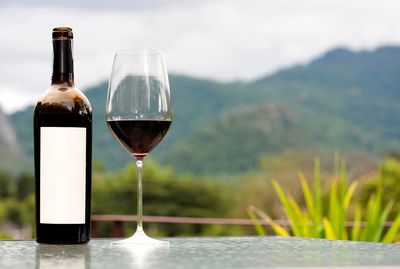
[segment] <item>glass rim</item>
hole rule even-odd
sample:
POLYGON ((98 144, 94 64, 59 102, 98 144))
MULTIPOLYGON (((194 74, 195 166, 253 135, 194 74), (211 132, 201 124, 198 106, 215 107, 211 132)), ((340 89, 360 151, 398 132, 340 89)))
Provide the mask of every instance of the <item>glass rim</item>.
POLYGON ((115 53, 117 55, 121 54, 136 55, 163 55, 164 53, 162 50, 158 49, 117 49, 115 53))

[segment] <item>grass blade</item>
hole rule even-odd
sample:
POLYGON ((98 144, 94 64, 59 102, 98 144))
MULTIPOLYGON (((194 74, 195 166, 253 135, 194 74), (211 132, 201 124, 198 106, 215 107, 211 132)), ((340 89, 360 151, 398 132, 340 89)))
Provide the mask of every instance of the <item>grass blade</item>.
POLYGON ((338 235, 339 229, 339 207, 337 199, 337 182, 332 182, 330 189, 329 204, 329 213, 328 215, 330 223, 331 226, 336 235, 338 235))
POLYGON ((357 241, 360 239, 361 225, 361 207, 358 203, 356 206, 355 213, 354 222, 352 230, 351 238, 353 241, 357 241))
POLYGON ((308 183, 304 175, 305 174, 299 173, 298 176, 300 180, 301 185, 303 192, 304 197, 308 211, 311 215, 314 215, 314 204, 312 194, 309 187, 308 183))
POLYGON ((320 161, 317 157, 314 162, 314 174, 313 183, 314 181, 313 188, 314 197, 315 209, 315 220, 316 224, 317 224, 321 223, 322 219, 322 204, 321 189, 320 170, 320 161))
POLYGON ((340 176, 339 193, 339 197, 342 202, 344 199, 347 186, 347 174, 346 163, 345 159, 342 159, 340 165, 340 176))
POLYGON ((292 197, 290 197, 288 198, 290 206, 292 207, 297 219, 297 221, 299 225, 300 230, 300 234, 298 234, 295 236, 307 237, 309 236, 308 227, 309 224, 308 221, 307 213, 303 214, 299 206, 296 202, 292 197))
POLYGON ((384 225, 388 215, 392 208, 394 204, 393 200, 389 202, 382 213, 378 223, 375 229, 375 234, 373 240, 375 242, 379 242, 381 238, 384 227, 384 225))
POLYGON ((348 188, 343 201, 343 206, 346 211, 348 207, 350 203, 350 202, 358 184, 359 183, 355 181, 353 182, 352 182, 348 188))
POLYGON ((382 242, 387 243, 393 243, 396 239, 397 235, 399 231, 400 225, 400 213, 399 213, 396 218, 395 220, 387 232, 382 241, 382 242))
POLYGON ((331 224, 327 218, 324 218, 323 221, 323 227, 324 225, 326 239, 332 240, 336 239, 336 237, 333 229, 331 224))
MULTIPOLYGON (((251 205, 252 206, 249 206, 248 210, 253 212, 266 221, 271 227, 277 235, 284 236, 290 236, 289 232, 287 231, 281 226, 274 221, 266 214, 255 206, 251 205)), ((260 225, 261 227, 261 224, 260 225)))
POLYGON ((266 231, 259 221, 256 215, 252 209, 250 207, 252 206, 249 206, 247 210, 247 212, 249 216, 254 224, 254 226, 258 235, 263 236, 267 235, 266 234, 266 231))
POLYGON ((273 186, 280 200, 284 207, 285 211, 286 214, 291 223, 292 230, 295 236, 296 235, 301 235, 301 233, 299 225, 298 220, 295 213, 288 200, 289 195, 286 195, 283 191, 279 184, 274 180, 275 181, 272 181, 273 186))

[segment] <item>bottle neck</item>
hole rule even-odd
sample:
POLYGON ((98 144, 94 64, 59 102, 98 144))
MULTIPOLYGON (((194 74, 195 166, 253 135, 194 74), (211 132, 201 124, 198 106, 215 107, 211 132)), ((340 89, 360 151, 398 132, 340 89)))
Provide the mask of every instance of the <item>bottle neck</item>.
POLYGON ((66 83, 70 86, 74 85, 73 59, 72 52, 72 39, 53 39, 53 62, 52 85, 57 84, 62 84, 66 83))

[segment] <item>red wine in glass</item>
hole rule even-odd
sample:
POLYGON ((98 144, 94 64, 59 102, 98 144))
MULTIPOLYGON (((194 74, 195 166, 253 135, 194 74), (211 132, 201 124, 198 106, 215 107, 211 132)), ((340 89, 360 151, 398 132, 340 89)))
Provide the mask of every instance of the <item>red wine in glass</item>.
POLYGON ((143 159, 152 149, 156 147, 163 138, 167 132, 171 124, 171 120, 107 120, 107 124, 114 137, 137 159, 143 159))

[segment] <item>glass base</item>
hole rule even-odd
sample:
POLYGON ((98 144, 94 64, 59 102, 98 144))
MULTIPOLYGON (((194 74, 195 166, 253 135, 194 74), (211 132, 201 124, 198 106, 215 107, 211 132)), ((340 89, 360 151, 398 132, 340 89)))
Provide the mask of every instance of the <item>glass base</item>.
POLYGON ((128 245, 130 244, 134 245, 135 244, 139 244, 158 245, 169 246, 169 242, 156 239, 150 237, 145 234, 142 227, 137 227, 137 229, 135 233, 130 237, 125 239, 112 242, 112 244, 128 245))

